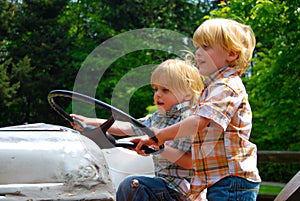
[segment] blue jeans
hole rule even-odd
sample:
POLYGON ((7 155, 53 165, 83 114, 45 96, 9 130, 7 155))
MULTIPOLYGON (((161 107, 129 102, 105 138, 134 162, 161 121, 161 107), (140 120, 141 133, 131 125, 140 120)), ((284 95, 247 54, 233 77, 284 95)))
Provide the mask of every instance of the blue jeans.
POLYGON ((259 183, 251 182, 243 178, 234 176, 229 176, 231 177, 226 177, 222 179, 207 189, 207 199, 210 201, 254 201, 256 200, 259 189, 260 184, 259 183))
POLYGON ((188 201, 188 199, 182 194, 168 187, 166 183, 163 179, 159 177, 147 176, 128 176, 120 183, 117 191, 116 198, 117 201, 152 201, 188 201), (136 178, 139 182, 138 186, 132 190, 131 182, 136 178), (128 200, 129 194, 131 194, 129 200, 128 200))

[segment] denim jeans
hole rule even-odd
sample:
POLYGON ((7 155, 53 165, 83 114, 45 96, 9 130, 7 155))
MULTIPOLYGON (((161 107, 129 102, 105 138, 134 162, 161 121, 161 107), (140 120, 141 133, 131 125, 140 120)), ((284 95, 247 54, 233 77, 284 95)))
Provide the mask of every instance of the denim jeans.
POLYGON ((163 179, 159 177, 147 176, 128 176, 120 183, 117 191, 116 198, 117 201, 127 201, 130 193, 131 194, 130 198, 131 197, 130 201, 188 201, 188 198, 187 198, 182 194, 168 187, 166 183, 163 179), (133 179, 137 179, 139 182, 138 186, 133 190, 132 189, 131 183, 133 179))
POLYGON ((212 186, 207 189, 207 199, 210 201, 254 201, 256 200, 259 189, 260 184, 259 183, 251 182, 243 178, 234 176, 229 176, 231 177, 226 177, 216 183, 212 186))

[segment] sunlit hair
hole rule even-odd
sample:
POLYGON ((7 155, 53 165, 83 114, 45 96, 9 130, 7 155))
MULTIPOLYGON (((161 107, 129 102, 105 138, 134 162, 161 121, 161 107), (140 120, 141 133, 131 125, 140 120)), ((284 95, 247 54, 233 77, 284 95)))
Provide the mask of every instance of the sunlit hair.
POLYGON ((250 26, 245 25, 233 20, 227 19, 217 18, 207 20, 198 27, 193 36, 193 40, 194 46, 200 48, 205 46, 209 46, 214 47, 218 45, 224 49, 228 52, 237 52, 239 56, 236 60, 230 63, 229 66, 236 68, 240 75, 241 75, 245 72, 251 61, 256 42, 254 33, 250 26))
POLYGON ((199 72, 197 68, 190 63, 189 61, 185 61, 180 59, 168 59, 160 64, 152 73, 151 80, 151 85, 159 85, 165 87, 175 94, 180 94, 185 95, 189 94, 192 95, 190 102, 191 107, 195 104, 198 97, 204 86, 199 72))

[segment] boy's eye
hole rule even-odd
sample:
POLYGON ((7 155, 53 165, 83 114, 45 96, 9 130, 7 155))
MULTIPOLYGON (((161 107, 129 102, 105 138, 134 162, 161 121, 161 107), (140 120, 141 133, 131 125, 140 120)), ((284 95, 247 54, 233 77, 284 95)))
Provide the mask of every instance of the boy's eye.
POLYGON ((204 49, 208 49, 210 47, 208 45, 204 44, 200 46, 204 49))
POLYGON ((168 90, 170 89, 164 88, 161 90, 165 93, 168 93, 170 91, 168 90))
POLYGON ((168 93, 171 91, 167 88, 163 87, 159 87, 153 86, 152 88, 154 92, 160 91, 162 93, 168 93))
POLYGON ((209 45, 203 44, 196 46, 196 50, 200 49, 200 48, 204 50, 207 50, 209 47, 209 45))

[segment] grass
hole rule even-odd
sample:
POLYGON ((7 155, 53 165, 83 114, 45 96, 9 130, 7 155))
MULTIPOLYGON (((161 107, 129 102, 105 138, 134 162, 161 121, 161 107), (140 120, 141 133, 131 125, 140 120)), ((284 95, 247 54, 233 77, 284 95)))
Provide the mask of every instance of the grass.
POLYGON ((275 186, 263 184, 260 187, 259 194, 277 194, 275 195, 279 194, 279 192, 284 188, 281 186, 275 186))

